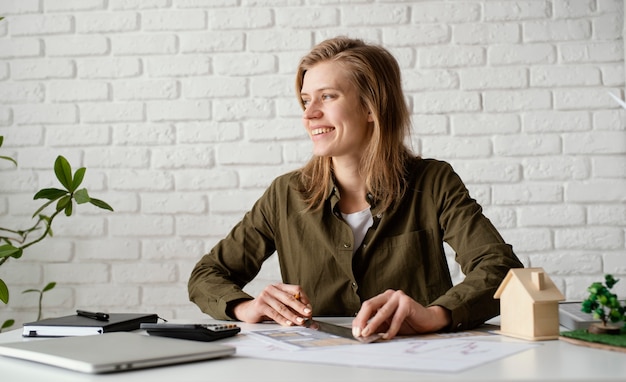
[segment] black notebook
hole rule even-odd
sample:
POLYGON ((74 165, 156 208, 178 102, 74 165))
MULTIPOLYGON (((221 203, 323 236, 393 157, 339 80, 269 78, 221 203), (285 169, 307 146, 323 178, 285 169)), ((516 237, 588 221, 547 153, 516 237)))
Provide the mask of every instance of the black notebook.
POLYGON ((77 336, 99 334, 108 332, 127 331, 131 331, 139 329, 141 323, 156 323, 158 319, 158 314, 134 313, 110 313, 108 321, 102 321, 78 315, 72 315, 54 318, 45 319, 24 324, 23 329, 23 337, 50 337, 77 336))

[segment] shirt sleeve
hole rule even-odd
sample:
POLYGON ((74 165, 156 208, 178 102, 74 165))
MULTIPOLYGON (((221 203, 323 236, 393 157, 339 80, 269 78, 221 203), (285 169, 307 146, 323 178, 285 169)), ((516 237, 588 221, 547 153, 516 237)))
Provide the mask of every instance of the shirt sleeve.
POLYGON ((273 201, 274 182, 238 224, 234 226, 228 235, 223 239, 207 254, 202 257, 192 270, 188 284, 189 298, 205 313, 216 319, 234 319, 228 315, 229 303, 239 300, 253 299, 253 297, 243 291, 243 287, 251 281, 259 272, 263 263, 275 250, 273 227, 274 213, 273 201))
POLYGON ((512 247, 506 243, 488 218, 483 215, 481 206, 472 198, 462 181, 449 164, 445 163, 434 172, 432 195, 439 210, 439 223, 443 238, 456 252, 455 260, 458 262, 465 277, 463 281, 453 287, 430 304, 442 306, 451 312, 452 322, 448 329, 453 331, 473 328, 499 314, 499 301, 493 297, 498 287, 511 268, 523 268, 522 264, 514 253, 512 247))

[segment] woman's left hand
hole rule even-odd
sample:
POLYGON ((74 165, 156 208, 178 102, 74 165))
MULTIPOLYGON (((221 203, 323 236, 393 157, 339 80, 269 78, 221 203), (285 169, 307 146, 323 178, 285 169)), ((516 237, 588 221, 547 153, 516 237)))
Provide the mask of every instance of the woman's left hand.
POLYGON ((364 302, 359 312, 353 321, 352 326, 354 337, 365 336, 377 333, 383 333, 383 339, 390 339, 398 334, 406 335, 433 332, 437 331, 449 325, 451 321, 450 312, 446 309, 440 306, 425 307, 417 302, 400 290, 388 290, 364 302))

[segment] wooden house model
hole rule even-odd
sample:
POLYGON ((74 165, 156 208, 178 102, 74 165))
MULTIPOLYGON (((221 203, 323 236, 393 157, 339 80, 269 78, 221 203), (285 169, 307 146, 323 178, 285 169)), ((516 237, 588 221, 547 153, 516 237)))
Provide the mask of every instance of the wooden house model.
POLYGON ((542 268, 517 268, 510 270, 495 293, 494 298, 500 299, 500 332, 504 335, 530 340, 542 340, 557 339, 559 335, 559 307, 558 302, 565 299, 560 291, 542 268))

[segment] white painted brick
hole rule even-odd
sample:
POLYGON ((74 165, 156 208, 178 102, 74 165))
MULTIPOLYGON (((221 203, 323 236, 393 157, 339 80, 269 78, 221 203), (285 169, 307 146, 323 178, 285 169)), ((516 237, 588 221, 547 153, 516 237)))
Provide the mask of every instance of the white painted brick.
POLYGON ((241 139, 242 133, 241 124, 237 122, 225 122, 208 121, 204 122, 187 122, 177 123, 177 136, 180 143, 211 143, 235 141, 241 139))
POLYGON ((177 267, 172 264, 165 264, 161 263, 151 264, 113 264, 111 270, 113 283, 143 284, 148 282, 155 283, 169 283, 177 281, 177 267))
POLYGON ((559 154, 561 151, 561 138, 557 135, 553 135, 544 134, 540 135, 498 135, 494 137, 494 153, 499 156, 505 157, 510 156, 529 156, 544 155, 559 154))
POLYGON ((487 183, 500 183, 504 182, 508 183, 520 181, 521 177, 520 165, 516 162, 512 161, 502 160, 495 162, 490 160, 480 159, 470 161, 465 161, 455 160, 450 162, 454 168, 459 174, 465 182, 478 184, 487 183))
POLYGON ((9 64, 5 62, 4 63, 0 63, 0 81, 3 81, 8 79, 9 77, 9 64))
POLYGON ((58 264, 46 264, 44 267, 44 278, 51 280, 57 280, 58 283, 61 279, 64 284, 91 283, 107 282, 110 278, 110 267, 103 263, 62 263, 58 264))
POLYGON ((293 97, 286 98, 277 98, 273 100, 275 105, 276 111, 276 116, 282 118, 302 118, 302 110, 298 102, 295 101, 293 97))
POLYGON ((4 266, 3 270, 7 270, 9 266, 11 271, 2 273, 2 278, 9 288, 10 296, 10 304, 19 299, 18 291, 21 292, 25 285, 31 285, 40 283, 43 277, 43 265, 29 261, 30 259, 24 256, 20 259, 16 259, 10 258, 4 266))
POLYGON ((569 86, 589 86, 601 84, 601 74, 599 68, 584 66, 560 67, 538 66, 530 68, 530 85, 534 87, 546 87, 569 86))
POLYGON ((9 24, 9 33, 13 36, 26 36, 39 35, 56 34, 71 33, 73 27, 72 18, 67 15, 27 15, 23 16, 10 17, 11 22, 9 24))
POLYGON ((576 132, 563 134, 563 151, 567 154, 622 154, 626 153, 626 139, 624 139, 624 132, 614 132, 610 131, 606 132, 596 131, 591 132, 576 132))
POLYGON ((626 205, 622 204, 620 205, 594 204, 589 206, 588 207, 588 223, 594 225, 611 225, 618 226, 623 224, 626 218, 626 205))
POLYGON ((272 117, 274 114, 273 102, 268 99, 254 98, 255 99, 232 100, 215 100, 214 105, 215 114, 214 118, 219 121, 238 121, 246 119, 251 119, 260 118, 264 119, 272 117))
MULTIPOLYGON (((54 221, 54 229, 55 235, 78 237, 86 238, 87 237, 95 237, 102 236, 106 231, 106 219, 102 217, 93 217, 84 215, 80 216, 74 216, 73 214, 71 219, 61 219, 54 221)), ((80 213, 80 211, 89 208, 96 208, 89 204, 81 205, 73 204, 74 213, 80 213)))
POLYGON ((20 169, 43 169, 52 175, 52 167, 58 155, 63 155, 69 162, 69 163, 75 167, 80 163, 80 152, 73 150, 64 150, 60 151, 56 149, 37 147, 29 147, 21 150, 20 155, 15 159, 18 161, 20 169))
POLYGON ((235 76, 242 75, 250 76, 271 73, 275 73, 277 66, 275 56, 270 54, 258 54, 242 53, 240 54, 228 54, 215 56, 213 60, 213 66, 215 74, 224 75, 231 75, 235 76))
POLYGON ((479 202, 484 208, 483 214, 490 219, 490 220, 497 229, 506 229, 515 228, 517 225, 517 215, 516 211, 512 208, 508 208, 498 207, 489 206, 485 207, 485 203, 481 202, 478 198, 476 198, 479 202))
POLYGON ((480 110, 481 105, 480 98, 480 94, 475 92, 443 91, 438 92, 422 93, 414 94, 413 99, 414 104, 413 109, 413 113, 434 113, 463 112, 476 111, 480 110))
POLYGON ((602 84, 606 86, 613 86, 611 87, 623 86, 626 81, 625 79, 626 75, 621 65, 617 64, 604 64, 600 66, 602 80, 602 84))
POLYGON ((208 75, 211 71, 211 61, 210 57, 203 55, 195 56, 194 54, 189 56, 155 57, 146 60, 147 70, 148 74, 152 77, 168 77, 191 76, 208 75))
POLYGON ((275 12, 276 25, 281 28, 288 28, 309 29, 334 27, 339 25, 339 10, 335 8, 313 7, 309 7, 297 6, 299 7, 277 8, 275 12))
POLYGON ((11 109, 0 105, 0 126, 7 126, 10 124, 12 117, 11 109))
POLYGON ((273 121, 271 124, 266 121, 253 121, 245 124, 244 126, 245 136, 247 136, 250 142, 286 140, 301 140, 308 139, 308 136, 300 120, 290 119, 279 119, 273 121))
POLYGON ((513 250, 517 253, 548 251, 554 248, 552 239, 552 235, 549 229, 541 228, 518 228, 514 229, 504 229, 500 231, 504 239, 513 246, 513 250))
POLYGON ((565 64, 576 63, 603 62, 612 62, 622 60, 623 56, 624 48, 621 42, 607 42, 601 41, 597 42, 593 41, 591 42, 575 42, 567 44, 562 44, 559 48, 559 60, 565 64))
POLYGON ((484 92, 483 97, 484 109, 489 112, 503 112, 520 111, 535 110, 550 109, 552 104, 552 96, 549 90, 536 90, 507 91, 488 91, 484 92))
POLYGON ((288 51, 292 50, 299 51, 309 48, 312 40, 311 36, 311 32, 294 30, 280 31, 261 30, 247 36, 246 43, 247 49, 252 52, 270 52, 275 50, 284 51, 288 51))
MULTIPOLYGON (((281 175, 294 170, 301 166, 291 164, 293 165, 275 166, 259 166, 252 168, 243 168, 238 171, 241 188, 246 189, 264 189, 268 187, 273 179, 281 175)), ((309 154, 310 156, 310 147, 307 147, 309 154)))
POLYGON ((144 120, 144 104, 137 102, 127 102, 123 103, 83 103, 79 104, 80 110, 81 121, 86 122, 102 123, 113 122, 135 122, 144 120))
POLYGON ((540 1, 530 1, 505 1, 487 2, 483 4, 484 20, 487 21, 501 21, 524 20, 541 19, 550 17, 551 13, 551 9, 550 4, 540 1))
POLYGON ((261 165, 276 164, 282 163, 282 154, 279 145, 269 145, 264 143, 256 144, 233 144, 227 143, 221 145, 216 148, 216 159, 217 163, 222 165, 247 164, 261 165))
POLYGON ((82 11, 100 10, 106 8, 105 1, 103 0, 46 0, 44 4, 44 9, 48 11, 55 12, 82 11))
POLYGON ((596 202, 614 202, 623 203, 626 199, 624 192, 626 189, 626 179, 614 179, 610 180, 599 180, 579 182, 573 182, 566 184, 565 193, 565 202, 587 202, 591 203, 596 202))
POLYGON ((450 70, 423 70, 406 70, 402 73, 403 87, 405 91, 431 90, 448 89, 458 89, 460 86, 459 74, 457 72, 450 70))
POLYGON ((167 215, 131 215, 113 214, 109 220, 109 230, 112 235, 118 237, 131 237, 135 236, 148 237, 161 237, 165 235, 172 235, 174 232, 174 217, 167 215))
POLYGON ((165 123, 137 123, 135 124, 127 124, 113 125, 113 143, 117 145, 169 145, 175 143, 176 137, 175 128, 171 124, 165 123))
POLYGON ((397 5, 372 5, 367 7, 353 7, 349 8, 343 7, 341 9, 341 23, 347 26, 370 26, 390 24, 395 25, 406 24, 409 20, 410 15, 408 7, 397 5))
POLYGON ((167 261, 180 258, 186 258, 194 260, 194 264, 204 253, 204 240, 199 240, 176 238, 168 238, 166 239, 154 239, 141 241, 141 255, 142 259, 151 260, 167 261))
POLYGON ((136 213, 140 210, 138 197, 136 193, 112 192, 106 193, 98 193, 97 198, 104 200, 111 205, 114 210, 114 214, 136 213))
POLYGON ((23 82, 19 83, 3 83, 0 89, 0 100, 3 104, 22 103, 41 103, 44 99, 44 88, 42 84, 38 83, 26 83, 23 82))
POLYGON ((445 2, 424 2, 411 6, 411 21, 416 24, 429 23, 459 23, 476 21, 480 21, 481 11, 480 4, 468 3, 457 3, 457 4, 445 2))
POLYGON ((591 20, 593 32, 593 37, 596 39, 621 39, 623 31, 623 14, 616 12, 612 14, 605 14, 591 20))
POLYGON ((212 9, 208 10, 208 21, 209 29, 222 31, 236 29, 259 29, 269 27, 273 25, 273 10, 266 8, 235 8, 231 9, 212 9))
POLYGON ((151 100, 174 99, 179 97, 179 89, 178 82, 174 80, 144 80, 140 81, 116 81, 113 85, 113 99, 118 100, 151 100))
POLYGON ((146 31, 175 31, 198 30, 205 29, 207 25, 206 14, 195 10, 176 10, 169 9, 161 11, 144 11, 141 15, 142 29, 146 31))
POLYGON ((299 143, 287 145, 284 149, 284 153, 283 155, 287 163, 303 163, 309 159, 310 159, 312 147, 310 142, 305 143, 299 143))
POLYGON ((491 89, 507 89, 524 88, 528 86, 528 74, 526 68, 511 68, 507 67, 501 68, 472 68, 459 70, 460 84, 460 88, 464 90, 491 89))
POLYGON ((452 25, 452 41, 459 44, 487 44, 516 43, 521 41, 520 29, 518 25, 514 24, 505 24, 471 23, 466 24, 452 25))
POLYGON ((503 185, 497 185, 493 186, 494 204, 499 205, 525 205, 537 203, 554 203, 563 201, 563 186, 559 183, 527 183, 523 184, 503 185))
POLYGON ((549 44, 535 44, 529 45, 507 44, 499 44, 487 47, 487 63, 494 65, 522 65, 545 64, 554 64, 557 59, 557 53, 555 47, 549 44))
POLYGON ((199 100, 189 101, 173 100, 171 101, 155 101, 147 104, 147 120, 156 122, 173 121, 199 120, 208 119, 211 117, 211 103, 208 101, 199 100))
POLYGON ((201 194, 188 193, 144 193, 140 196, 140 200, 142 208, 142 213, 153 214, 163 213, 170 214, 186 213, 197 214, 206 212, 207 208, 207 201, 201 194))
POLYGON ((108 1, 110 9, 117 10, 144 9, 165 8, 170 5, 168 0, 110 0, 108 1))
POLYGON ((177 52, 178 41, 176 35, 162 34, 121 34, 110 36, 111 46, 111 52, 115 55, 143 55, 166 54, 173 54, 177 52))
POLYGON ((486 61, 486 56, 485 51, 482 47, 472 46, 438 46, 434 47, 424 47, 418 51, 418 63, 419 67, 427 68, 446 67, 463 67, 484 65, 486 61))
POLYGON ((237 222, 241 219, 241 215, 212 215, 211 217, 200 215, 186 215, 180 214, 175 217, 176 233, 178 237, 192 236, 196 236, 206 240, 207 237, 212 237, 221 238, 225 236, 237 222))
POLYGON ((85 156, 84 163, 87 168, 122 168, 126 169, 147 168, 149 163, 149 150, 145 148, 136 148, 113 147, 109 148, 91 148, 85 156))
POLYGON ((189 146, 182 150, 178 147, 164 147, 152 149, 151 155, 151 159, 153 167, 159 169, 176 169, 194 167, 203 168, 212 167, 214 164, 214 150, 203 146, 189 146))
POLYGON ((424 148, 423 153, 425 156, 436 157, 440 156, 447 158, 485 158, 490 156, 492 152, 492 145, 489 138, 479 137, 423 137, 421 140, 424 148))
POLYGON ((412 121, 412 134, 415 136, 443 134, 447 133, 448 129, 448 120, 445 116, 439 115, 413 115, 411 119, 412 121))
POLYGON ((239 52, 244 50, 245 42, 245 34, 239 31, 213 31, 182 34, 178 36, 180 44, 180 50, 184 53, 202 53, 225 52, 239 52))
POLYGON ((533 42, 559 41, 578 40, 585 40, 591 37, 591 24, 588 20, 582 19, 576 19, 572 20, 560 20, 540 21, 537 22, 531 21, 524 23, 523 34, 524 41, 533 42))
POLYGON ((619 249, 623 248, 624 242, 624 234, 623 229, 611 227, 585 227, 583 228, 572 228, 556 229, 554 234, 555 236, 555 247, 558 249, 596 249, 600 250, 619 249))
MULTIPOLYGON (((621 251, 620 252, 607 254, 603 255, 604 264, 603 273, 620 274, 620 275, 626 273, 626 258, 621 251)), ((619 296, 623 296, 626 292, 626 288, 624 288, 624 285, 618 285, 614 287, 614 292, 619 296), (618 291, 618 287, 622 288, 618 291)))
POLYGON ((0 58, 4 59, 13 58, 28 58, 40 56, 42 53, 42 44, 40 40, 35 38, 18 38, 20 39, 4 40, 0 40, 0 58))
POLYGON ((454 115, 450 117, 451 121, 451 128, 454 135, 474 135, 497 134, 508 134, 520 131, 520 118, 513 114, 466 114, 454 115))
POLYGON ((105 101, 109 99, 109 86, 106 82, 86 81, 82 82, 72 81, 56 81, 48 83, 48 99, 53 102, 69 102, 92 101, 105 101))
POLYGON ((602 271, 602 261, 601 256, 597 255, 583 254, 574 254, 567 252, 564 253, 558 252, 559 253, 547 255, 543 254, 534 255, 531 259, 533 266, 541 266, 549 275, 561 275, 582 274, 594 274, 602 271))
POLYGON ((553 3, 554 10, 554 17, 558 19, 578 17, 583 17, 597 11, 596 2, 592 0, 580 0, 576 1, 566 0, 560 0, 553 3))
POLYGON ((255 190, 251 190, 249 191, 226 192, 212 193, 210 196, 209 201, 210 211, 214 213, 235 213, 248 211, 253 204, 261 195, 263 191, 255 190))
POLYGON ((593 157, 592 160, 593 175, 600 178, 626 178, 626 166, 623 156, 601 156, 597 157, 593 157))
POLYGON ((98 309, 118 312, 123 314, 121 307, 127 307, 124 309, 136 310, 140 303, 140 286, 106 285, 93 285, 93 283, 86 283, 87 285, 75 289, 76 306, 87 309, 91 306, 98 307, 98 309))
POLYGON ((585 207, 574 205, 569 206, 565 205, 541 205, 543 206, 523 207, 519 208, 518 213, 520 226, 525 227, 540 227, 544 226, 551 227, 574 226, 586 224, 586 216, 585 207))
POLYGON ((580 89, 572 88, 574 89, 554 90, 554 107, 558 110, 566 110, 595 109, 611 107, 614 105, 614 101, 607 95, 607 89, 599 88, 588 88, 580 89))
MULTIPOLYGON (((248 95, 248 82, 258 81, 255 78, 251 79, 232 77, 213 76, 211 77, 201 77, 187 78, 182 80, 182 93, 183 97, 192 99, 199 98, 243 97, 248 95)), ((284 78, 281 78, 280 84, 284 86, 284 78)))
POLYGON ((88 238, 85 240, 75 240, 75 256, 82 261, 89 260, 93 260, 101 262, 105 261, 128 260, 138 260, 140 256, 140 242, 128 239, 116 239, 108 238, 104 239, 88 238))
POLYGON ((135 58, 115 58, 87 59, 76 60, 77 72, 79 78, 94 79, 129 78, 139 76, 142 72, 142 64, 140 60, 135 58))
POLYGON ((280 97, 287 94, 291 94, 294 92, 293 87, 293 75, 283 75, 281 76, 273 75, 271 76, 256 76, 250 80, 250 92, 253 97, 280 97))
POLYGON ((529 157, 524 159, 522 163, 524 171, 524 178, 531 180, 558 180, 581 179, 586 179, 590 177, 591 173, 591 166, 588 159, 574 156, 533 157, 531 154, 529 157))
POLYGON ((424 45, 428 45, 444 43, 451 39, 449 28, 441 24, 427 24, 423 25, 399 25, 398 27, 388 31, 383 37, 384 46, 407 46, 412 47, 424 45))
POLYGON ((68 126, 59 125, 47 130, 47 141, 49 145, 57 147, 70 146, 104 145, 110 144, 110 130, 108 126, 93 125, 81 127, 77 127, 76 125, 66 125, 68 126), (81 134, 77 134, 77 129, 80 129, 81 134))
POLYGON ((104 55, 109 53, 110 48, 108 39, 106 37, 98 35, 75 35, 73 36, 58 36, 48 37, 44 39, 45 43, 45 52, 51 57, 85 56, 91 56, 104 55))
POLYGON ((142 298, 142 304, 152 304, 156 306, 173 306, 177 307, 182 306, 189 305, 189 299, 187 290, 185 286, 178 288, 173 288, 166 286, 151 286, 143 289, 142 298))
POLYGON ((549 133, 558 132, 581 131, 587 131, 592 129, 591 118, 589 112, 585 111, 539 111, 535 112, 522 113, 523 131, 530 133, 549 133))
POLYGON ((121 169, 118 171, 114 171, 109 177, 109 186, 111 190, 130 191, 134 190, 139 191, 148 189, 152 191, 170 191, 174 190, 174 183, 173 174, 165 171, 145 170, 125 170, 121 169))
POLYGON ((20 125, 29 124, 65 124, 77 122, 78 118, 78 113, 75 105, 67 104, 25 104, 23 105, 15 105, 13 108, 13 116, 15 123, 20 125))
POLYGON ((4 2, 0 4, 0 14, 5 15, 13 15, 25 13, 35 13, 41 11, 40 5, 38 0, 24 0, 17 2, 4 2))

